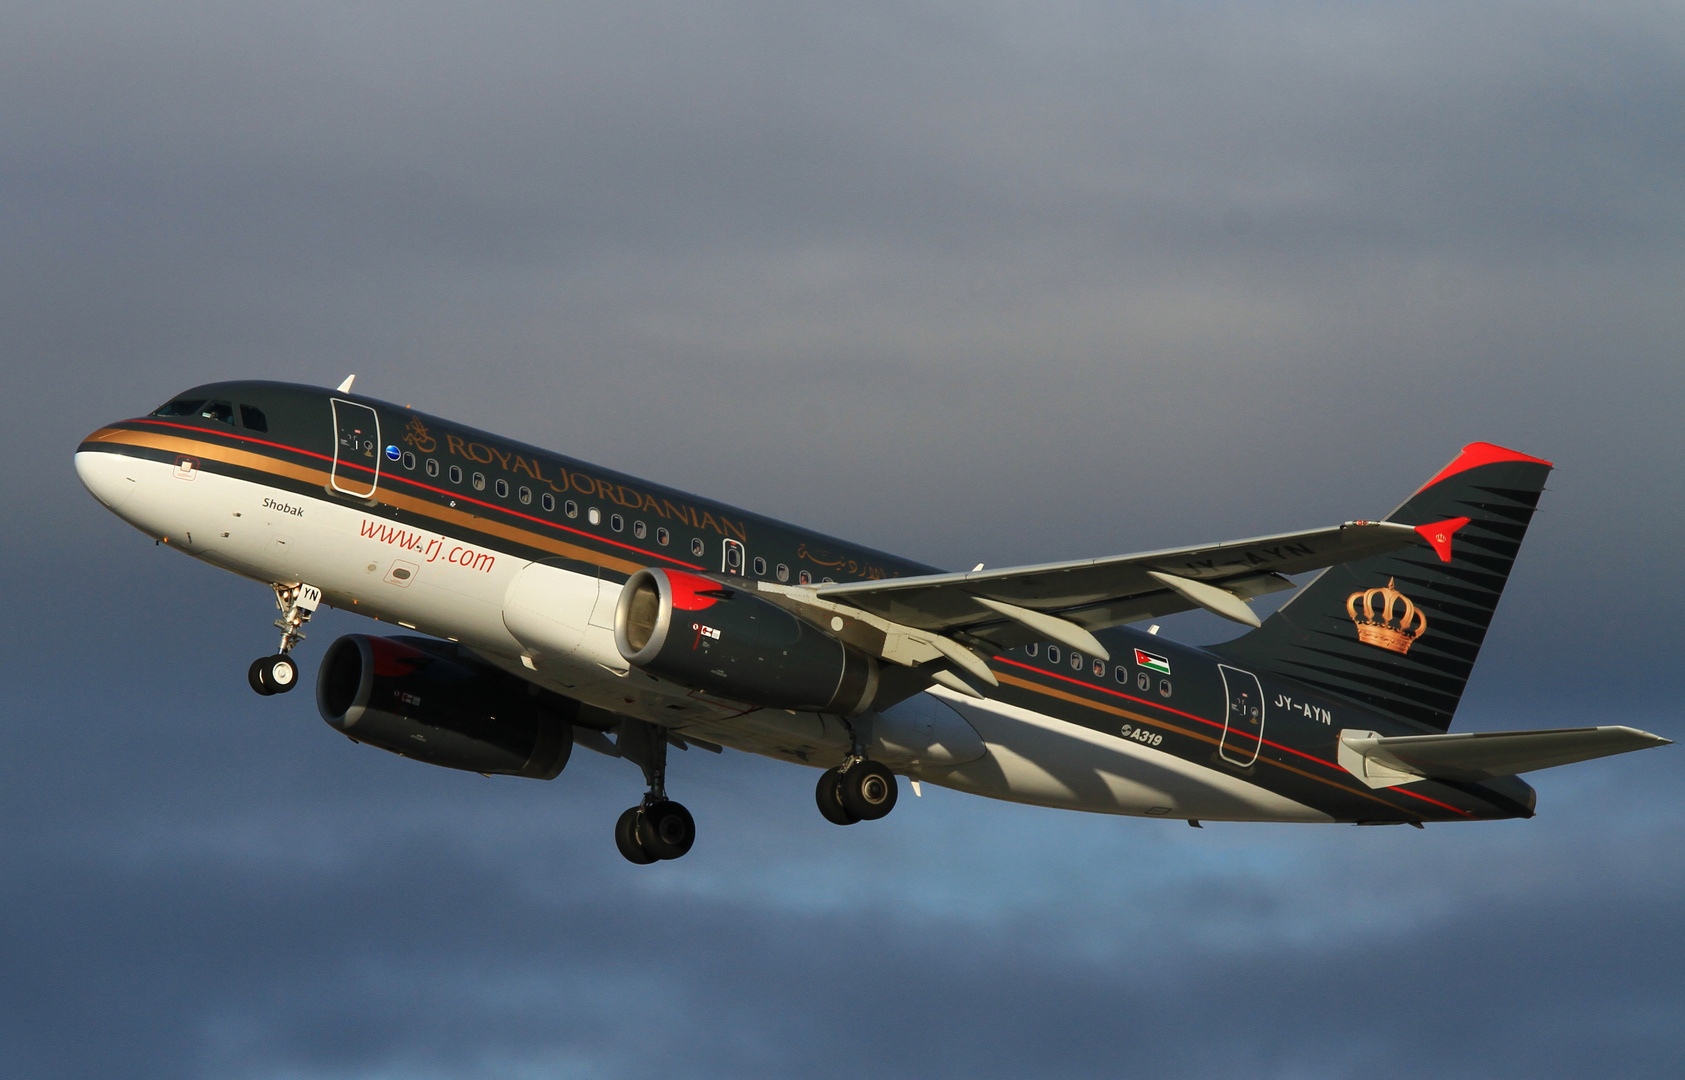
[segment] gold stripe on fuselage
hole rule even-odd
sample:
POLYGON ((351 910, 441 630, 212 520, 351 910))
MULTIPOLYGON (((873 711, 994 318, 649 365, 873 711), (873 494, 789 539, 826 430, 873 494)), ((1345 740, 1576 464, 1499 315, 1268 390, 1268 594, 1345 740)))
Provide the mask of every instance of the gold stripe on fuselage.
MULTIPOLYGON (((532 548, 628 574, 643 568, 645 564, 622 559, 531 530, 379 487, 374 501, 439 523, 441 532, 452 526, 494 536, 532 548)), ((282 460, 274 456, 186 437, 145 431, 106 428, 92 434, 86 442, 114 443, 181 454, 293 480, 327 489, 331 478, 327 470, 282 460)), ((652 558, 674 561, 651 552, 652 558)))
MULTIPOLYGON (((1155 728, 1173 732, 1216 747, 1220 745, 1217 738, 1156 718, 1043 685, 1005 673, 996 671, 997 678, 1002 683, 1120 717, 1155 728)), ((1346 794, 1359 796, 1401 813, 1410 813, 1403 808, 1369 792, 1346 786, 1335 780, 1319 776, 1286 763, 1260 756, 1259 760, 1297 775, 1334 788, 1346 794)))

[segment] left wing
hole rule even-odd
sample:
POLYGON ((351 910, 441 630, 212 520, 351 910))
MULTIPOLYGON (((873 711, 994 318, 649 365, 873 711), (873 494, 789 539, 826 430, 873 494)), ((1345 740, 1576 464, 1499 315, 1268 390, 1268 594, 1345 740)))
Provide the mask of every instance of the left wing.
POLYGON ((1201 607, 1240 623, 1259 625, 1245 601, 1293 586, 1285 577, 1426 542, 1412 526, 1389 522, 1356 521, 1335 527, 1187 548, 994 570, 822 585, 813 591, 819 600, 859 609, 901 626, 943 635, 962 633, 1004 648, 1047 638, 1105 656, 1089 631, 1201 607))

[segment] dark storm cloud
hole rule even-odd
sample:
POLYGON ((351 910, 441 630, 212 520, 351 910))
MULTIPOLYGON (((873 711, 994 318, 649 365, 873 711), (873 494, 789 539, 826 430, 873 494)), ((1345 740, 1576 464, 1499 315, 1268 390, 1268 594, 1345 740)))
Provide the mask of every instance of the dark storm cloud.
MULTIPOLYGON (((378 1075, 1554 1076, 1678 1074, 1679 765, 1670 749, 1541 775, 1539 820, 1459 830, 1208 828, 1082 818, 928 792, 871 829, 834 830, 811 812, 811 776, 754 758, 685 755, 674 771, 705 831, 693 855, 645 873, 619 862, 606 828, 639 791, 630 766, 585 753, 552 785, 431 772, 335 737, 302 698, 251 698, 243 665, 273 644, 264 590, 150 546, 77 489, 65 459, 81 434, 200 380, 258 374, 358 388, 945 565, 1071 557, 1308 526, 1385 512, 1469 439, 1492 438, 1559 462, 1458 721, 1481 729, 1626 721, 1674 736, 1682 481, 1685 22, 1668 6, 926 4, 806 9, 774 4, 241 6, 14 4, 0 46, 0 317, 6 390, 0 703, 0 1041, 19 1075, 373 1076, 378 1075)), ((313 626, 307 665, 335 633, 368 628, 336 613, 313 626)), ((1166 630, 1224 633, 1189 617, 1166 630)))

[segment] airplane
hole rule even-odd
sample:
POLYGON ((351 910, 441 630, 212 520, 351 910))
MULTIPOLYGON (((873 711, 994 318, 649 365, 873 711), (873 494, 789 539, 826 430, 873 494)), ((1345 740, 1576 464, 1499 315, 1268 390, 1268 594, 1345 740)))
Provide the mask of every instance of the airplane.
POLYGON ((1533 817, 1537 797, 1520 773, 1669 743, 1630 726, 1451 734, 1453 716, 1552 463, 1487 443, 1471 443, 1388 516, 1291 533, 1119 556, 954 573, 917 563, 352 392, 352 377, 335 390, 269 381, 220 382, 191 388, 144 416, 103 426, 79 444, 74 467, 93 497, 156 542, 271 587, 280 613, 278 652, 252 662, 247 681, 261 696, 289 693, 301 678, 292 654, 321 604, 392 624, 409 633, 343 635, 324 651, 314 689, 321 718, 348 738, 434 766, 546 780, 559 776, 577 745, 639 766, 647 792, 614 826, 618 851, 636 865, 683 857, 697 837, 693 816, 667 793, 669 750, 743 751, 818 769, 816 808, 837 826, 884 818, 896 805, 901 778, 991 798, 1079 811, 1185 820, 1406 824, 1533 817), (1131 624, 1198 608, 1247 626, 1242 637, 1203 648, 1177 643, 1131 624), (1320 572, 1262 621, 1248 604, 1320 572))

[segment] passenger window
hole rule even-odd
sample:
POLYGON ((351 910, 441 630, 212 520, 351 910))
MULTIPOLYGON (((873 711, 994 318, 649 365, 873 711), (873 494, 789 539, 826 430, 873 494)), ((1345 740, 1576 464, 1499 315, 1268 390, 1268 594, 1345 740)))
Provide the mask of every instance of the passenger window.
POLYGON ((1136 681, 1136 685, 1139 690, 1144 692, 1150 689, 1151 685, 1151 679, 1147 672, 1142 671, 1137 674, 1136 681))
POLYGON ((554 512, 555 508, 555 500, 553 494, 546 492, 541 495, 541 506, 545 512, 554 512))
POLYGON ((1104 661, 1095 658, 1092 663, 1092 674, 1097 678, 1104 678, 1106 671, 1106 666, 1104 661))
POLYGON ((574 500, 567 500, 564 505, 564 513, 569 518, 577 518, 579 510, 578 505, 574 500))
POLYGON ((449 469, 449 479, 452 484, 459 484, 462 482, 463 474, 462 470, 459 466, 452 464, 449 469))
POLYGON ((1074 650, 1070 655, 1070 665, 1073 670, 1080 672, 1083 670, 1084 662, 1082 655, 1074 650))
POLYGON ((477 491, 485 491, 486 479, 483 473, 476 471, 472 476, 472 487, 477 491))
POLYGON ((665 527, 657 528, 656 538, 659 545, 666 546, 670 543, 670 533, 665 527))
POLYGON ((624 525, 624 518, 617 513, 610 516, 610 526, 613 531, 618 532, 623 531, 624 525))
POLYGON ((800 585, 810 585, 812 581, 811 573, 806 570, 801 570, 798 575, 798 581, 800 585))
POLYGON ((426 462, 425 468, 426 474, 430 477, 438 477, 440 470, 439 462, 435 459, 429 458, 426 462))
POLYGON ((494 484, 494 489, 497 496, 501 498, 507 498, 509 494, 509 486, 507 481, 502 478, 498 478, 494 484))
POLYGON ((1123 685, 1127 685, 1129 681, 1128 669, 1124 666, 1120 665, 1114 669, 1114 675, 1116 682, 1123 685))
POLYGON ((789 568, 786 564, 780 563, 775 567, 775 575, 780 582, 787 582, 789 579, 789 568))
POLYGON ((232 404, 226 401, 210 400, 198 414, 203 418, 212 419, 232 426, 234 413, 232 404))
POLYGON ((694 537, 691 542, 691 550, 693 555, 697 557, 702 557, 705 553, 705 543, 701 537, 694 537))
POLYGON ((1061 652, 1057 645, 1049 644, 1047 648, 1047 658, 1051 664, 1056 665, 1060 662, 1061 652))
POLYGON ((642 521, 635 521, 633 525, 633 533, 636 538, 641 539, 647 537, 647 525, 642 521))
POLYGON ((834 579, 830 576, 826 576, 822 578, 822 583, 825 584, 834 583, 834 579))
POLYGON ((257 408, 247 405, 240 405, 241 425, 250 430, 267 434, 267 424, 265 414, 257 408))
POLYGON ((590 507, 587 512, 587 519, 590 524, 594 526, 600 524, 602 519, 600 509, 596 507, 590 507))
POLYGON ((766 573, 767 565, 766 560, 762 557, 757 556, 753 560, 753 571, 756 576, 764 576, 766 573))
POLYGON ((529 487, 523 486, 518 491, 519 501, 524 505, 529 505, 532 500, 532 493, 529 487))
POLYGON ((417 460, 413 452, 405 451, 403 455, 403 463, 405 468, 412 471, 416 466, 417 460))
POLYGON ((1024 647, 1026 655, 1030 657, 1036 657, 1039 651, 1039 643, 1032 643, 1024 647))
POLYGON ((1172 685, 1169 679, 1164 679, 1159 682, 1158 690, 1162 697, 1168 698, 1172 696, 1172 685))
POLYGON ((161 417, 188 417, 198 415, 205 403, 205 399, 177 399, 159 407, 150 415, 161 417))

